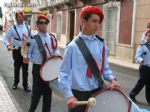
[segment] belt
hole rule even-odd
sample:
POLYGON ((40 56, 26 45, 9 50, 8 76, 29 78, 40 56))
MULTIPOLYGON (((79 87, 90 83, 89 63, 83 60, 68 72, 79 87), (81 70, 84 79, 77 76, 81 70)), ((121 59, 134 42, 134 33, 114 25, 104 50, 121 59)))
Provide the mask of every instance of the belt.
POLYGON ((101 90, 103 88, 101 87, 98 88, 90 91, 81 91, 73 89, 71 90, 73 91, 83 93, 92 94, 90 93, 95 93, 101 90))
POLYGON ((42 66, 42 64, 37 64, 33 63, 33 65, 38 66, 42 66))
POLYGON ((142 66, 150 67, 150 64, 146 64, 148 65, 144 65, 142 66))
POLYGON ((150 64, 146 65, 149 67, 150 67, 150 64))
POLYGON ((18 47, 18 49, 22 49, 21 48, 20 46, 14 46, 13 44, 13 47, 18 47))

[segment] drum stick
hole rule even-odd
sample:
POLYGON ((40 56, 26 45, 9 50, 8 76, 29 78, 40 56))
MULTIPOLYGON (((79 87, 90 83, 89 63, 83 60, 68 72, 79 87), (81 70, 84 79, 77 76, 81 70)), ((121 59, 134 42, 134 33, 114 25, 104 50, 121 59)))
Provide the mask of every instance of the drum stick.
POLYGON ((77 100, 76 105, 86 105, 84 104, 91 105, 96 105, 96 99, 92 97, 93 98, 89 98, 88 101, 78 101, 77 100))

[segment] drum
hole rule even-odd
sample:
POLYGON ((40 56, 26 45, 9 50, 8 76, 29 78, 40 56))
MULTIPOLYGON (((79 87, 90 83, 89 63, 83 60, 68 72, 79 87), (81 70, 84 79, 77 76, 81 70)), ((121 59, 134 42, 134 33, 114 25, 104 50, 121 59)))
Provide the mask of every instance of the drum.
POLYGON ((26 39, 23 43, 21 47, 21 55, 26 58, 27 58, 28 47, 30 46, 29 39, 26 39))
POLYGON ((87 107, 87 111, 85 112, 100 112, 98 111, 107 112, 130 112, 130 103, 126 96, 120 91, 116 89, 110 90, 111 89, 107 89, 103 91, 101 91, 99 92, 94 95, 94 96, 96 100, 96 105, 94 106, 89 106, 87 107))
POLYGON ((110 90, 112 89, 108 89, 100 91, 94 95, 92 96, 95 97, 96 101, 96 105, 91 106, 89 105, 87 106, 86 111, 87 112, 101 112, 99 111, 104 112, 143 112, 140 108, 127 97, 128 96, 124 94, 121 90, 116 89, 110 90))
POLYGON ((43 80, 49 82, 49 85, 55 95, 59 96, 60 98, 64 99, 63 96, 62 89, 59 87, 57 78, 59 73, 59 69, 62 63, 62 59, 64 59, 60 56, 53 56, 47 60, 41 67, 40 71, 40 75, 43 80))

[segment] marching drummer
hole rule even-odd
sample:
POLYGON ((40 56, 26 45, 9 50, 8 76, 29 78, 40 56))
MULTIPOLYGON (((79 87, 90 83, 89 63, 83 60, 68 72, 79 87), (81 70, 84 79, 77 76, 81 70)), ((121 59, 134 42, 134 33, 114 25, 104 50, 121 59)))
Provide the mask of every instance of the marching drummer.
POLYGON ((103 79, 107 80, 111 83, 111 87, 120 89, 119 85, 116 81, 114 76, 109 66, 108 61, 107 54, 108 50, 104 42, 104 39, 96 35, 96 32, 99 26, 102 22, 104 17, 103 13, 100 8, 93 6, 88 6, 83 9, 82 10, 80 14, 81 24, 81 31, 77 37, 71 42, 68 44, 65 50, 63 63, 62 64, 60 68, 60 71, 58 79, 59 86, 62 88, 64 95, 67 100, 67 104, 69 108, 69 112, 85 112, 86 106, 87 105, 77 106, 76 100, 77 101, 87 101, 93 94, 102 89, 104 84, 103 79), (86 51, 91 51, 89 52, 86 51), (92 56, 89 55, 91 54, 92 56))
POLYGON ((30 46, 28 51, 28 57, 31 62, 33 62, 32 75, 33 73, 33 82, 32 91, 31 104, 29 110, 29 112, 35 112, 36 109, 39 102, 41 96, 43 96, 43 103, 42 112, 50 112, 51 108, 51 102, 52 92, 49 86, 48 82, 44 82, 40 76, 40 70, 41 66, 46 60, 52 56, 56 56, 60 55, 60 53, 57 44, 57 40, 56 40, 54 35, 47 33, 47 28, 49 21, 47 15, 42 14, 38 14, 36 23, 38 30, 38 34, 33 37, 30 41, 30 46))
POLYGON ((16 24, 11 26, 10 27, 6 33, 6 34, 3 40, 4 43, 7 47, 8 51, 11 51, 12 49, 12 54, 14 62, 14 83, 12 87, 12 89, 16 90, 19 82, 19 75, 20 69, 22 66, 23 83, 22 83, 24 90, 24 91, 29 92, 31 91, 28 86, 28 62, 25 60, 24 59, 22 55, 21 54, 21 47, 24 41, 30 37, 31 35, 31 33, 29 27, 24 21, 24 16, 23 12, 20 11, 15 14, 16 24))
POLYGON ((133 102, 134 101, 135 103, 139 102, 136 100, 136 97, 144 87, 145 85, 145 96, 148 103, 150 104, 150 28, 148 31, 147 29, 146 36, 146 42, 138 46, 135 56, 135 58, 136 62, 140 64, 139 71, 139 78, 136 84, 132 90, 130 91, 129 95, 133 102))

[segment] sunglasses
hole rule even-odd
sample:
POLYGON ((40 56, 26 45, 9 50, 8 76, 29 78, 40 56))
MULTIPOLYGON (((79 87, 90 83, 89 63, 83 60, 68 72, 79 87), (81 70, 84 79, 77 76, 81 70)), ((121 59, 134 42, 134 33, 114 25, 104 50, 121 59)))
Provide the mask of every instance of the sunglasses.
POLYGON ((38 24, 43 25, 43 24, 48 25, 48 22, 44 21, 46 22, 42 21, 39 21, 38 24))

